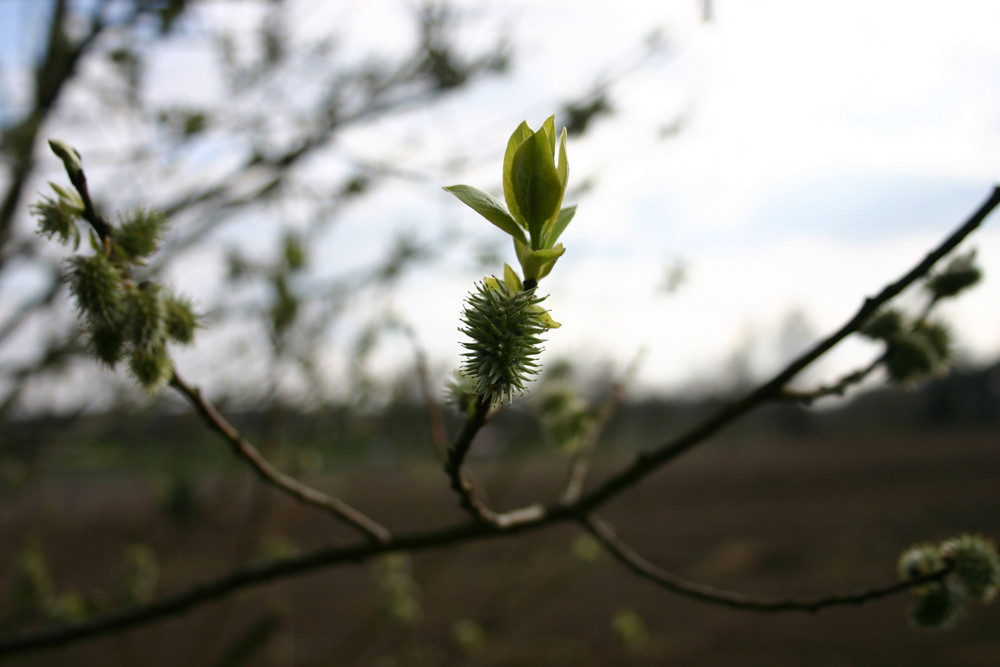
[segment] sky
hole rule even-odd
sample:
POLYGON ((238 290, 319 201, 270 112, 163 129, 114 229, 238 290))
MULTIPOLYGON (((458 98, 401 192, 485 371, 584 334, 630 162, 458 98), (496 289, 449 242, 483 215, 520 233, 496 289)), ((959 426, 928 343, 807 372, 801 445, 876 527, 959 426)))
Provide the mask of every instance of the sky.
MULTIPOLYGON (((585 72, 620 69, 652 26, 660 26, 671 48, 621 79, 612 89, 618 113, 569 147, 571 179, 595 179, 599 186, 579 199, 579 213, 564 237, 568 251, 546 284, 552 313, 565 326, 549 335, 548 353, 586 359, 610 353, 619 369, 642 352, 637 385, 678 389, 699 379, 719 379, 736 353, 747 348, 752 372, 764 376, 796 350, 776 344, 792 315, 818 338, 846 321, 867 297, 903 273, 980 204, 1000 175, 1000 44, 992 28, 1000 24, 1000 4, 993 2, 740 2, 716 2, 713 22, 702 24, 694 2, 629 3, 629 12, 619 12, 620 3, 541 2, 524 5, 515 46, 546 67, 520 67, 511 80, 491 88, 481 102, 465 100, 448 121, 449 132, 476 132, 511 112, 505 105, 486 112, 488 100, 505 96, 523 100, 523 115, 536 125, 545 116, 545 100, 580 88, 585 72), (663 290, 669 266, 683 263, 687 278, 672 295, 663 290), (681 131, 661 139, 664 129, 679 122, 681 131)), ((979 362, 1000 354, 1000 230, 994 221, 971 241, 987 271, 984 284, 944 312, 956 323, 958 350, 979 362)), ((875 355, 873 346, 853 340, 812 375, 817 381, 852 368, 875 355)), ((497 183, 495 164, 459 179, 487 189, 497 183)), ((426 328, 428 338, 446 337, 448 328, 426 328)), ((498 154, 504 137, 493 135, 498 154)), ((476 215, 459 210, 475 225, 476 215)))
MULTIPOLYGON (((871 0, 863 1, 716 0, 707 25, 695 0, 468 2, 456 3, 484 18, 468 39, 491 39, 498 27, 509 27, 515 60, 509 77, 487 81, 435 108, 359 128, 342 138, 337 150, 374 160, 394 162, 430 175, 426 182, 398 184, 355 213, 379 223, 347 231, 318 250, 328 265, 345 265, 381 248, 370 240, 371 229, 433 229, 444 222, 468 226, 470 235, 496 240, 499 232, 438 188, 458 181, 496 192, 505 138, 522 119, 537 127, 560 103, 590 87, 596 78, 607 81, 616 112, 569 145, 570 186, 592 180, 596 186, 578 195, 578 214, 563 238, 568 251, 542 285, 551 313, 564 327, 549 333, 546 356, 608 361, 619 371, 641 354, 636 390, 674 390, 723 378, 742 350, 754 375, 768 375, 793 352, 848 320, 864 299, 903 273, 979 205, 1000 178, 1000 7, 994 0, 871 0), (476 156, 457 171, 444 162, 457 151, 476 156), (666 289, 670 270, 682 265, 685 278, 674 291, 666 289), (656 32, 666 48, 647 57, 643 45, 656 32), (415 144, 423 151, 416 157, 402 148, 415 144)), ((393 307, 411 322, 439 369, 456 365, 461 351, 457 329, 462 299, 480 276, 446 265, 415 273, 403 286, 393 307)), ((978 362, 1000 356, 1000 221, 994 219, 971 240, 987 273, 983 285, 943 311, 955 323, 960 354, 978 362)), ((401 0, 323 3, 301 0, 293 5, 303 35, 338 21, 350 26, 346 49, 398 49, 412 37, 401 18, 401 0)), ((177 50, 159 59, 156 95, 211 99, 217 86, 193 53, 177 50)), ((875 347, 852 339, 807 377, 808 381, 830 380, 874 357, 875 347)), ((251 20, 227 3, 212 3, 215 20, 251 20)), ((389 370, 409 352, 386 349, 377 363, 389 370)), ((0 25, 12 25, 1 16, 24 3, 0 3, 0 25)), ((344 366, 342 352, 330 351, 330 367, 344 366)))

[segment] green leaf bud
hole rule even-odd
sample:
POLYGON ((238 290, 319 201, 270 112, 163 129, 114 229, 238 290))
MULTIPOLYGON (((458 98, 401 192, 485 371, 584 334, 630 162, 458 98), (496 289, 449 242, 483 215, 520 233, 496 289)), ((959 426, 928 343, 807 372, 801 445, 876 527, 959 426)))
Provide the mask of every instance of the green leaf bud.
POLYGON ((453 378, 446 383, 446 401, 464 413, 470 410, 474 406, 476 397, 476 386, 472 379, 464 373, 458 371, 454 373, 453 378))
POLYGON ((83 171, 81 157, 78 151, 67 143, 57 140, 49 140, 49 145, 54 154, 62 160, 65 170, 72 180, 80 177, 83 171))
POLYGON ((939 359, 937 351, 927 337, 916 332, 895 336, 890 342, 886 360, 886 365, 890 378, 897 383, 905 383, 918 380, 934 372, 939 366, 939 359))
POLYGON ((451 638, 454 644, 466 655, 475 655, 481 651, 486 641, 486 634, 481 625, 474 620, 470 619, 461 619, 452 624, 450 632, 451 638))
POLYGON ((462 319, 464 327, 459 330, 472 340, 461 343, 469 352, 464 353, 462 372, 471 378, 475 386, 475 393, 492 406, 512 399, 514 393, 523 392, 527 381, 538 372, 537 356, 541 350, 541 334, 547 327, 536 306, 544 299, 535 296, 533 290, 514 292, 505 283, 495 278, 487 278, 469 295, 462 319))
POLYGON ((129 358, 129 369, 136 380, 147 392, 154 393, 164 386, 169 380, 173 371, 172 363, 167 352, 165 346, 162 342, 158 345, 134 347, 129 358))
POLYGON ((942 271, 932 275, 927 282, 927 287, 936 299, 952 297, 979 282, 982 276, 982 271, 976 263, 974 250, 953 258, 942 271))
POLYGON ((274 283, 275 296, 270 309, 270 317, 275 331, 279 336, 286 331, 294 323, 299 311, 299 300, 289 287, 285 274, 277 274, 274 278, 274 283))
MULTIPOLYGON (((933 574, 945 568, 945 559, 937 546, 932 544, 920 544, 912 547, 901 554, 897 564, 897 569, 900 579, 906 581, 933 574)), ((912 589, 916 592, 920 592, 926 589, 926 585, 912 589)))
POLYGON ((115 241, 122 254, 128 261, 139 262, 156 252, 166 229, 167 219, 165 214, 157 210, 139 208, 132 211, 127 216, 122 218, 119 228, 115 232, 115 241))
POLYGON ((139 285, 130 291, 128 302, 127 323, 128 338, 137 349, 146 348, 150 349, 164 346, 167 331, 165 322, 166 310, 162 287, 156 283, 146 282, 139 285))
POLYGON ((543 129, 527 138, 515 152, 512 164, 512 173, 513 197, 530 234, 532 247, 536 249, 540 247, 543 229, 549 221, 557 216, 563 195, 563 186, 554 161, 554 157, 549 138, 543 129))
POLYGON ((190 299, 168 291, 164 299, 164 319, 167 335, 172 341, 182 344, 189 344, 193 342, 195 331, 200 326, 198 316, 190 299))
POLYGON ((92 613, 91 605, 84 595, 76 591, 68 591, 59 595, 51 600, 46 610, 46 614, 50 619, 65 622, 71 622, 80 621, 88 617, 92 613))
POLYGON ((284 238, 284 261, 289 270, 298 270, 304 268, 306 264, 306 253, 300 237, 296 234, 292 233, 287 233, 284 238))
POLYGON ((123 313, 124 291, 119 270, 102 252, 89 256, 73 256, 69 261, 68 281, 70 289, 78 308, 88 321, 96 327, 110 329, 120 326, 123 313))
POLYGON ((49 604, 54 592, 54 587, 46 556, 39 546, 33 542, 28 542, 17 555, 9 585, 9 589, 12 602, 15 608, 21 610, 42 610, 49 604))
POLYGON ((1000 587, 1000 557, 993 542, 983 536, 966 534, 942 543, 941 552, 954 563, 954 574, 958 584, 971 599, 986 603, 992 601, 1000 587))
POLYGON ((149 546, 142 544, 133 544, 126 552, 126 566, 120 583, 121 595, 124 601, 129 604, 138 604, 149 601, 154 597, 159 580, 160 570, 159 561, 155 553, 149 546))
POLYGON ((515 154, 523 142, 534 134, 526 122, 522 122, 515 130, 509 139, 504 158, 502 185, 507 207, 511 214, 523 227, 527 227, 514 195, 513 174, 513 162, 515 154))
POLYGON ((923 322, 916 328, 915 333, 923 337, 934 351, 938 358, 939 364, 951 360, 954 351, 953 349, 951 333, 946 324, 940 321, 923 322))
POLYGON ((44 196, 41 201, 31 206, 30 210, 38 219, 38 233, 50 239, 54 237, 61 243, 65 244, 72 240, 74 249, 79 246, 80 236, 80 231, 77 225, 79 214, 71 208, 44 196))
POLYGON ((904 315, 898 310, 894 309, 883 309, 874 314, 860 329, 860 333, 869 338, 877 340, 887 340, 902 333, 906 327, 906 323, 904 315))
POLYGON ((615 612, 611 621, 613 630, 625 648, 633 651, 642 649, 649 641, 649 631, 641 615, 632 609, 622 608, 615 612))
POLYGON ((942 583, 937 583, 927 587, 925 591, 920 592, 909 613, 911 623, 914 627, 922 629, 945 629, 953 626, 966 614, 966 607, 962 598, 950 587, 942 583))
POLYGON ((125 353, 124 326, 110 327, 96 325, 91 328, 89 341, 91 353, 110 368, 114 368, 123 357, 125 353))

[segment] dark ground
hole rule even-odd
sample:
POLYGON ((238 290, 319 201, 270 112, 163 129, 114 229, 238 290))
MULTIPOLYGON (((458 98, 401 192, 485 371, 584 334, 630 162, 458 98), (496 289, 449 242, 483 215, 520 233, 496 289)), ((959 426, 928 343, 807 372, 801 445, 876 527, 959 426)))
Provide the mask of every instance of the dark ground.
MULTIPOLYGON (((1000 604, 978 608, 953 631, 929 633, 911 630, 906 619, 909 593, 857 607, 828 609, 817 614, 754 614, 681 599, 633 576, 608 558, 589 567, 570 553, 579 530, 563 525, 544 532, 417 555, 412 564, 424 616, 410 626, 391 619, 380 604, 371 563, 320 572, 253 589, 166 622, 117 637, 5 660, 4 666, 231 665, 226 656, 244 633, 265 639, 247 665, 571 665, 575 667, 618 665, 982 666, 1000 664, 1000 604), (650 636, 644 645, 626 648, 613 628, 612 617, 623 608, 639 613, 650 636), (454 623, 469 618, 484 630, 484 640, 475 654, 461 653, 451 636, 454 623)), ((716 586, 765 595, 809 595, 893 581, 898 554, 914 542, 941 540, 967 530, 1000 538, 1000 444, 995 428, 966 431, 860 437, 735 437, 706 444, 608 506, 603 514, 640 553, 664 568, 716 586)), ((349 536, 327 517, 297 506, 239 475, 205 474, 197 485, 195 518, 183 529, 164 518, 160 482, 141 476, 71 476, 32 483, 0 504, 0 561, 5 569, 27 535, 34 535, 49 557, 59 589, 113 590, 127 544, 137 540, 151 544, 163 563, 160 591, 175 591, 249 559, 277 535, 303 550, 349 536)), ((439 526, 460 516, 441 472, 427 465, 411 464, 312 479, 394 528, 439 526)), ((499 464, 475 464, 498 506, 556 496, 564 469, 554 461, 524 458, 499 464)), ((623 461, 602 459, 596 478, 623 461)))

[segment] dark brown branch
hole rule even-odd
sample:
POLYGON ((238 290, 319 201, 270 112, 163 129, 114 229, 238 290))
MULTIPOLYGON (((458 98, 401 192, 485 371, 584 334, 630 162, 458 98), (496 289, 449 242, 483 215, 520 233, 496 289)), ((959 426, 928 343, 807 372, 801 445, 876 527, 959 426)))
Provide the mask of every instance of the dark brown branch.
POLYGON ((243 437, 204 397, 201 390, 188 384, 175 371, 170 384, 187 399, 206 423, 226 440, 234 454, 249 465, 262 481, 275 487, 301 502, 328 511, 375 542, 383 543, 391 539, 391 533, 384 527, 346 503, 309 486, 275 469, 252 444, 243 437))
POLYGON ((780 393, 791 379, 848 336, 856 331, 883 305, 925 275, 932 267, 978 227, 1000 202, 1000 187, 994 187, 989 197, 966 221, 900 279, 884 288, 876 296, 867 298, 854 316, 841 327, 792 362, 770 380, 759 386, 741 399, 726 406, 681 436, 652 450, 640 453, 630 465, 581 498, 576 505, 582 512, 590 512, 696 445, 704 441, 728 424, 780 393))
POLYGON ((82 622, 56 628, 26 633, 19 637, 0 642, 0 655, 9 655, 34 650, 58 647, 88 639, 124 631, 182 613, 204 604, 224 597, 242 589, 336 565, 361 562, 392 551, 421 551, 435 549, 489 537, 512 535, 524 529, 502 531, 478 522, 471 521, 442 529, 396 536, 385 542, 360 542, 352 545, 326 547, 302 555, 237 569, 225 575, 149 604, 99 616, 82 622))
POLYGON ((776 397, 783 400, 793 401, 808 406, 820 398, 831 396, 843 397, 848 389, 864 380, 886 361, 884 354, 874 360, 868 365, 844 376, 834 384, 822 386, 810 391, 796 391, 788 389, 782 390, 776 397))
POLYGON ((646 560, 624 542, 618 538, 610 525, 595 517, 586 517, 581 522, 613 557, 635 574, 681 596, 709 603, 738 609, 762 612, 815 612, 831 606, 858 605, 904 592, 916 586, 941 579, 951 571, 952 566, 948 566, 936 572, 904 581, 896 581, 878 586, 811 597, 797 597, 789 598, 754 596, 737 592, 722 590, 703 584, 691 581, 658 567, 646 560))
POLYGON ((486 422, 490 411, 490 405, 477 398, 468 415, 461 431, 447 453, 444 469, 451 482, 451 487, 459 497, 460 506, 474 517, 479 522, 492 525, 496 523, 496 514, 486 506, 485 499, 470 474, 464 467, 464 463, 476 435, 486 422))
MULTIPOLYGON (((493 537, 511 536, 570 520, 583 520, 593 509, 638 481, 658 466, 676 456, 767 399, 771 398, 796 374, 857 328, 879 307, 914 282, 978 226, 1000 202, 1000 188, 995 188, 988 200, 963 224, 907 274, 874 297, 869 299, 847 324, 791 364, 773 379, 678 439, 640 457, 629 467, 574 503, 546 507, 536 506, 499 516, 491 523, 477 519, 441 529, 394 536, 383 542, 368 541, 340 547, 328 547, 295 557, 239 569, 213 580, 153 603, 75 624, 32 632, 0 643, 0 655, 57 647, 145 625, 166 617, 179 614, 248 587, 340 564, 361 562, 386 552, 430 550, 493 537)), ((477 424, 467 422, 450 455, 450 471, 459 471, 474 437, 487 418, 484 410, 477 424)), ((868 599, 883 597, 926 581, 915 579, 870 590, 862 594, 868 599)), ((855 603, 859 594, 852 595, 824 605, 855 603)), ((938 578, 947 574, 941 571, 930 578, 938 578)))

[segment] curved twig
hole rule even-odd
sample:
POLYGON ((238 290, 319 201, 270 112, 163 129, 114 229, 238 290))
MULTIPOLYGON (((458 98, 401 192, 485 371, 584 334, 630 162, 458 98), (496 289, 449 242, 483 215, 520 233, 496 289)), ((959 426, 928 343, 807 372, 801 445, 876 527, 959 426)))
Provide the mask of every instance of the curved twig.
POLYGON ((596 517, 587 516, 580 521, 586 528, 611 555, 633 573, 681 596, 709 603, 738 609, 762 612, 815 612, 831 606, 859 605, 907 591, 916 586, 941 579, 953 569, 953 565, 949 565, 935 572, 908 580, 897 581, 873 587, 810 597, 792 597, 788 598, 757 596, 719 589, 689 580, 660 568, 646 560, 627 544, 619 539, 610 525, 596 517))
MULTIPOLYGON (((179 614, 242 589, 290 576, 340 564, 361 562, 390 551, 419 551, 445 547, 492 537, 511 536, 570 520, 584 520, 593 509, 614 497, 666 462, 677 456, 766 400, 774 397, 792 377, 848 335, 856 331, 875 310, 922 276, 940 259, 980 225, 983 220, 1000 202, 1000 187, 995 189, 975 213, 908 273, 874 297, 867 299, 861 309, 846 324, 789 365, 772 379, 738 401, 723 409, 687 433, 651 452, 642 454, 628 467, 573 503, 548 506, 534 506, 497 516, 492 524, 479 518, 440 529, 393 536, 382 542, 368 541, 346 546, 328 547, 298 556, 240 569, 156 602, 66 626, 40 630, 0 642, 0 655, 65 645, 147 624, 168 616, 179 614)), ((477 418, 467 423, 449 454, 448 472, 465 503, 468 492, 461 483, 462 464, 475 435, 485 422, 486 410, 477 418)), ((859 596, 867 599, 877 599, 921 583, 923 579, 914 580, 870 589, 859 596)), ((859 593, 829 597, 822 606, 857 603, 859 593)), ((818 608, 813 599, 800 606, 818 608)), ((943 571, 930 576, 934 578, 946 575, 943 571)), ((738 605, 740 597, 735 597, 733 607, 738 605)))
POLYGON ((389 530, 346 503, 300 482, 274 468, 253 445, 242 436, 215 408, 203 395, 201 390, 188 384, 175 372, 169 384, 184 396, 208 425, 227 440, 234 454, 248 464, 262 481, 277 488, 301 502, 328 511, 372 540, 383 544, 392 537, 389 530))
POLYGON ((942 258, 978 227, 1000 202, 1000 186, 995 186, 990 195, 966 221, 902 277, 884 288, 876 296, 867 298, 854 316, 841 327, 789 364, 770 380, 761 385, 742 398, 726 406, 684 434, 653 449, 639 454, 632 463, 581 498, 576 505, 584 512, 590 512, 635 484, 662 466, 708 438, 727 425, 780 393, 790 380, 845 338, 856 331, 884 304, 922 277, 942 258))
POLYGON ((809 391, 798 391, 787 389, 782 390, 777 396, 778 399, 792 401, 808 406, 820 398, 831 396, 843 397, 848 389, 864 380, 886 361, 886 355, 882 354, 868 365, 844 376, 836 382, 830 385, 825 385, 809 391))
POLYGON ((590 466, 594 450, 607 425, 617 412, 624 399, 628 385, 636 373, 642 356, 641 351, 634 358, 620 378, 615 383, 610 394, 598 410, 596 418, 586 433, 584 440, 573 460, 565 488, 561 497, 561 502, 565 504, 572 504, 580 497, 590 466))
POLYGON ((481 523, 495 525, 497 516, 487 505, 484 497, 470 474, 465 468, 464 463, 476 435, 486 422, 490 411, 490 405, 477 397, 475 404, 472 406, 461 431, 447 452, 444 469, 451 482, 451 487, 459 497, 460 506, 481 523))

